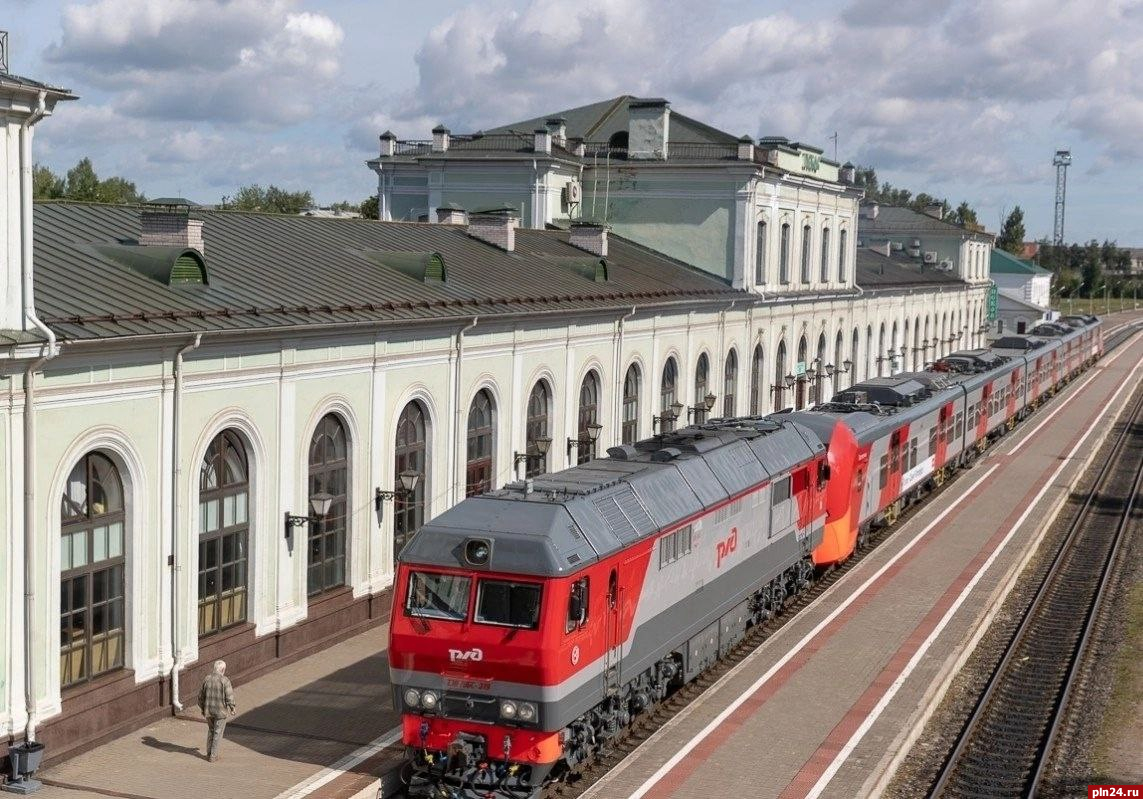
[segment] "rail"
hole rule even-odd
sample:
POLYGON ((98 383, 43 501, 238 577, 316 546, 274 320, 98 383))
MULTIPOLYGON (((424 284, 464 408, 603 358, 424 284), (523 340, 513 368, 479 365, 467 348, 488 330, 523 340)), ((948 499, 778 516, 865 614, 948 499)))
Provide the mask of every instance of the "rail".
POLYGON ((1143 442, 1138 429, 1143 410, 1143 393, 1140 393, 1080 509, 1075 515, 1033 599, 938 774, 929 797, 990 796, 1034 797, 1049 759, 1093 624, 1101 605, 1112 568, 1143 484, 1143 442), (1113 536, 1107 536, 1107 505, 1121 504, 1113 536), (1130 486, 1124 497, 1116 497, 1116 487, 1130 486))

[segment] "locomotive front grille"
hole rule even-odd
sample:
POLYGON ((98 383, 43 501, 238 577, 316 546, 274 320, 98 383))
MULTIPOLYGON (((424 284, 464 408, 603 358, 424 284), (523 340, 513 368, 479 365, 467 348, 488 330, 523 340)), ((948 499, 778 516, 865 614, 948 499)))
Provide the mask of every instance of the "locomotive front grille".
POLYGON ((458 718, 493 723, 499 721, 499 700, 494 697, 472 695, 468 694, 447 693, 442 698, 440 707, 442 715, 452 718, 458 718))

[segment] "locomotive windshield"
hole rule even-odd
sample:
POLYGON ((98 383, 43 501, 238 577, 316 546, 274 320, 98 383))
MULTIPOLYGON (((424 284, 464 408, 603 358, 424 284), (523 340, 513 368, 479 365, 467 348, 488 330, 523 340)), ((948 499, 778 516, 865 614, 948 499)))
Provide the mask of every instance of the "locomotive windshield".
POLYGON ((481 580, 479 584, 475 622, 534 629, 538 626, 540 605, 541 585, 533 583, 519 583, 495 580, 481 580))
POLYGON ((470 586, 471 582, 470 578, 456 575, 415 571, 411 573, 408 594, 406 602, 406 610, 409 615, 448 620, 463 621, 467 616, 470 586))

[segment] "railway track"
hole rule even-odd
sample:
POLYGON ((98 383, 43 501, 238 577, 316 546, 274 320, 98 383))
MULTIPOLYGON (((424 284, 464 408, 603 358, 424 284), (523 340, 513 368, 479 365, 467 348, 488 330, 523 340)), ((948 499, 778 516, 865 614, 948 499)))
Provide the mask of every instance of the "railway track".
MULTIPOLYGON (((929 797, 1035 797, 1063 722, 1071 687, 1075 682, 1119 547, 1139 505, 1143 476, 1143 393, 1138 392, 1126 420, 1122 422, 1109 458, 1105 461, 1067 531, 1028 608, 932 785, 929 797)), ((1136 331, 1127 329, 1123 338, 1136 331)))

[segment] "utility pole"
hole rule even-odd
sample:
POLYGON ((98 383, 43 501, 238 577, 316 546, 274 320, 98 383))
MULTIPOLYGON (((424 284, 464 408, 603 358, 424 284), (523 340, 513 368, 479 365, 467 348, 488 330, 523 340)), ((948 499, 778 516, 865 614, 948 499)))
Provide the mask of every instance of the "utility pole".
POLYGON ((1069 149, 1061 149, 1056 151, 1053 161, 1057 174, 1056 185, 1053 241, 1054 245, 1059 246, 1063 245, 1064 237, 1065 200, 1066 190, 1066 170, 1073 160, 1069 149))

